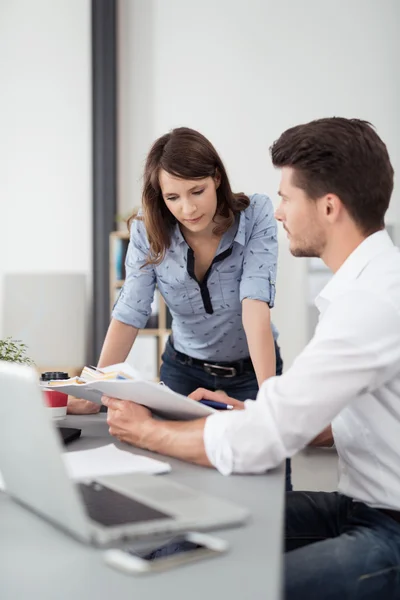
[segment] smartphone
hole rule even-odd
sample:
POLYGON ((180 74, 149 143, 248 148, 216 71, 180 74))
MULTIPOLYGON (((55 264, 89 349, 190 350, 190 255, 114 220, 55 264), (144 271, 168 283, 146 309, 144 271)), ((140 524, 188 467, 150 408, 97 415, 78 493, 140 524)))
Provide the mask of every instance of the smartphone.
POLYGON ((161 571, 221 554, 227 551, 228 543, 224 540, 205 534, 194 532, 188 532, 169 539, 161 543, 157 542, 150 544, 123 549, 109 549, 104 552, 104 560, 110 566, 129 574, 141 574, 161 571))

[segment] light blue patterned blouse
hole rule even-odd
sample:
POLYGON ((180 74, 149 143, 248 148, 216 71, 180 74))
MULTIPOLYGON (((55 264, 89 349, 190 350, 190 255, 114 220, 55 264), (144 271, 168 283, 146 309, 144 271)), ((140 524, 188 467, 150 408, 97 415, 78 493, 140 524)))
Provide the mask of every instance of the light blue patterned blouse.
MULTIPOLYGON (((244 298, 256 299, 266 302, 272 308, 274 304, 278 247, 277 240, 277 229, 272 202, 266 195, 255 194, 250 197, 250 206, 236 216, 236 221, 222 237, 214 260, 202 283, 198 283, 194 275, 194 262, 193 255, 177 224, 172 234, 170 246, 161 264, 156 266, 151 265, 141 268, 148 253, 149 245, 143 221, 136 220, 132 223, 130 241, 126 257, 126 279, 112 313, 114 319, 138 328, 143 328, 148 320, 156 284, 173 317, 172 329, 174 346, 176 350, 198 359, 223 362, 231 362, 250 356, 242 322, 241 303, 244 298)), ((273 327, 274 338, 277 338, 277 330, 273 327)))

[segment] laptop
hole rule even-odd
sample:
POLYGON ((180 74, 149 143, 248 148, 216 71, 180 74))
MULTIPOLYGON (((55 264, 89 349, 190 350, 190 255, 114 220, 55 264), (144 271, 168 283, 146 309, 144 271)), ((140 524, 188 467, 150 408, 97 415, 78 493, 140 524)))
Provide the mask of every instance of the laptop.
POLYGON ((0 468, 5 484, 6 492, 17 502, 84 542, 98 546, 106 546, 119 541, 173 533, 188 530, 206 530, 241 524, 249 517, 248 510, 227 501, 207 495, 171 481, 168 476, 155 476, 143 474, 104 476, 77 482, 69 478, 61 456, 62 443, 44 403, 35 370, 30 367, 0 361, 0 468))

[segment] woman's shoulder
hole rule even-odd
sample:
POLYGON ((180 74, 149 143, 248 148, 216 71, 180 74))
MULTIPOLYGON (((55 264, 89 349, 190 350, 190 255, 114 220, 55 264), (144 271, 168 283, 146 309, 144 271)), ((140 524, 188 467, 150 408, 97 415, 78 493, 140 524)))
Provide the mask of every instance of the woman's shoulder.
POLYGON ((148 248, 149 244, 148 238, 145 225, 143 218, 143 212, 140 208, 137 213, 130 223, 130 239, 133 243, 143 245, 148 248))
POLYGON ((259 193, 249 194, 248 196, 250 203, 248 207, 245 210, 246 217, 254 219, 258 218, 260 216, 267 216, 271 213, 273 214, 274 210, 272 202, 268 195, 259 193))

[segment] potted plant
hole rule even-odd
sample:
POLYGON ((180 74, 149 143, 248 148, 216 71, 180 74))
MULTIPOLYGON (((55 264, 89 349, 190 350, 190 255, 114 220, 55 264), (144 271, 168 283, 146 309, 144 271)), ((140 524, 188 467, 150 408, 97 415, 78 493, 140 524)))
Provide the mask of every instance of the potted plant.
MULTIPOLYGON (((19 340, 15 340, 11 337, 8 337, 0 341, 0 361, 6 361, 19 364, 28 365, 34 365, 34 361, 27 355, 27 345, 19 340)), ((66 414, 68 396, 57 391, 52 391, 44 390, 44 396, 47 406, 50 408, 53 418, 57 419, 64 418, 66 414)))
POLYGON ((15 340, 10 337, 0 340, 0 360, 5 361, 12 362, 20 364, 33 365, 33 360, 26 354, 27 350, 27 345, 19 340, 15 340))

